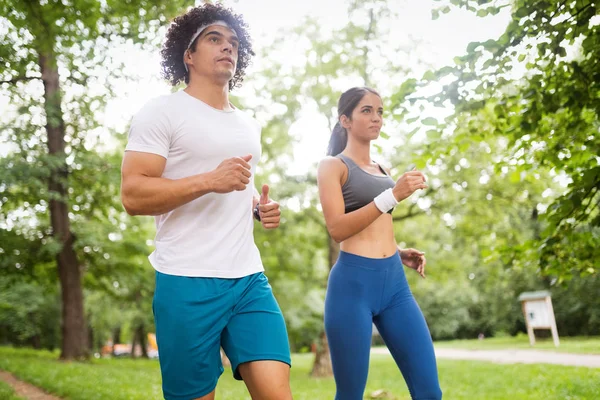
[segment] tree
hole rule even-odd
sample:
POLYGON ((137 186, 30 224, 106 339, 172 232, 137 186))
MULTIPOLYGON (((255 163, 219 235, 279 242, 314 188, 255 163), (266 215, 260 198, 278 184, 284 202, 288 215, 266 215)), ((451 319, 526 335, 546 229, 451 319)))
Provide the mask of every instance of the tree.
MULTIPOLYGON (((455 65, 427 73, 420 85, 415 81, 406 83, 404 92, 398 97, 399 102, 409 97, 414 104, 424 98, 410 93, 433 81, 444 83, 443 91, 425 99, 436 105, 452 104, 456 112, 444 122, 436 126, 436 132, 457 129, 451 140, 452 148, 469 138, 483 138, 491 135, 508 138, 512 154, 497 163, 498 170, 507 167, 516 182, 543 170, 551 170, 569 184, 565 190, 554 195, 555 201, 546 209, 538 209, 540 221, 543 225, 538 238, 521 247, 521 253, 538 252, 538 262, 544 274, 554 276, 560 281, 578 274, 587 275, 599 272, 594 261, 600 258, 600 166, 596 158, 600 151, 600 137, 598 133, 600 104, 599 93, 600 72, 597 61, 600 50, 600 28, 596 19, 598 7, 595 1, 540 1, 526 0, 497 2, 466 0, 451 0, 452 5, 476 12, 479 17, 498 13, 502 8, 511 7, 511 20, 502 36, 496 40, 470 43, 464 56, 455 57, 455 65), (496 118, 490 119, 483 115, 492 109, 496 118)), ((434 11, 434 18, 451 10, 452 6, 448 4, 434 11)))
MULTIPOLYGON (((154 226, 150 217, 142 218, 132 218, 124 217, 126 222, 118 229, 112 223, 92 224, 93 228, 79 234, 83 243, 103 243, 100 247, 79 250, 85 255, 82 260, 86 273, 84 283, 91 297, 86 302, 86 315, 90 321, 90 327, 94 329, 95 348, 101 347, 109 338, 115 344, 120 342, 122 332, 125 339, 131 337, 132 350, 136 344, 141 344, 142 356, 146 357, 146 341, 147 333, 152 331, 154 325, 151 306, 154 289, 154 271, 148 264, 147 255, 151 250, 147 244, 153 236, 154 226), (108 241, 101 239, 108 236, 108 241)), ((119 171, 115 167, 115 174, 119 171)), ((115 203, 119 200, 115 197, 115 203)), ((114 208, 119 206, 114 204, 114 208)))
MULTIPOLYGON (((430 189, 422 196, 416 198, 416 208, 425 212, 403 223, 397 240, 427 252, 430 279, 422 280, 415 276, 408 276, 414 294, 426 317, 433 339, 474 338, 480 333, 491 336, 501 333, 516 333, 520 328, 522 314, 517 301, 518 294, 524 291, 550 288, 550 282, 537 275, 537 265, 532 259, 534 255, 521 256, 521 262, 514 264, 511 257, 501 256, 499 249, 514 249, 534 237, 539 223, 534 216, 538 205, 547 202, 541 195, 546 189, 555 187, 549 175, 542 172, 518 182, 511 181, 510 177, 502 173, 495 173, 494 161, 503 157, 508 151, 506 141, 493 137, 481 142, 472 141, 460 151, 441 154, 426 168, 430 189)), ((431 153, 426 146, 422 156, 428 158, 431 153)), ((419 154, 419 149, 415 149, 413 154, 419 154)))
POLYGON ((0 57, 5 61, 0 76, 3 92, 11 99, 12 117, 2 131, 2 137, 10 140, 13 145, 11 153, 2 160, 2 187, 10 195, 2 199, 2 207, 13 212, 28 212, 38 218, 40 227, 48 216, 50 221, 46 230, 40 231, 42 241, 51 246, 57 266, 62 296, 62 359, 80 359, 88 356, 88 346, 83 304, 81 255, 76 252, 77 238, 74 234, 72 224, 81 209, 73 205, 73 196, 97 195, 101 198, 115 195, 118 186, 105 191, 85 194, 73 192, 73 174, 85 170, 88 180, 102 172, 94 169, 106 165, 99 156, 90 151, 95 142, 92 132, 102 125, 97 113, 111 94, 111 76, 117 76, 117 71, 127 70, 111 60, 111 46, 127 43, 142 43, 151 44, 156 41, 158 26, 184 7, 185 2, 136 1, 132 2, 77 0, 66 6, 60 1, 37 2, 29 0, 16 0, 0 2, 1 22, 8 33, 0 46, 0 57), (24 178, 28 185, 18 185, 24 178))
POLYGON ((0 280, 0 343, 7 343, 19 345, 28 345, 36 349, 45 348, 53 350, 58 338, 58 328, 55 321, 59 314, 59 309, 57 300, 58 294, 56 290, 52 292, 44 292, 40 284, 19 280, 15 280, 3 276, 0 280))

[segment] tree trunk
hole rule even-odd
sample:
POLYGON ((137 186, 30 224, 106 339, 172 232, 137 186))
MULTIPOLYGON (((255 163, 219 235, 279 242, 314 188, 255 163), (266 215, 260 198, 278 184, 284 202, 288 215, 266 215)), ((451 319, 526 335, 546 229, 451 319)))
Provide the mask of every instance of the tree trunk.
POLYGON ((36 334, 30 338, 30 343, 31 347, 37 350, 41 349, 41 338, 39 334, 36 334))
POLYGON ((62 344, 61 359, 69 360, 89 358, 87 334, 84 312, 82 283, 80 266, 73 246, 74 242, 74 237, 70 229, 67 200, 67 188, 68 170, 66 162, 65 145, 65 128, 61 108, 61 98, 58 69, 54 53, 51 48, 40 53, 39 60, 44 88, 44 92, 46 119, 46 129, 48 137, 48 148, 52 161, 50 165, 49 190, 49 202, 52 236, 61 246, 56 257, 62 296, 62 344))
POLYGON ((137 331, 140 345, 141 349, 141 357, 147 359, 148 357, 147 344, 147 333, 145 329, 145 325, 143 323, 138 326, 137 331))
POLYGON ((311 373, 311 377, 328 377, 332 376, 332 367, 331 360, 327 338, 325 333, 323 330, 316 350, 315 359, 311 373))
MULTIPOLYGON (((315 356, 315 361, 311 373, 311 377, 329 377, 333 375, 332 368, 329 347, 325 332, 323 331, 320 336, 315 356)), ((333 267, 339 255, 339 244, 337 243, 328 235, 328 259, 329 271, 333 267)))
POLYGON ((121 327, 118 327, 113 330, 112 341, 112 356, 115 356, 115 347, 116 345, 121 343, 121 327))
POLYGON ((367 30, 365 34, 364 42, 365 44, 362 49, 363 54, 362 75, 363 80, 366 87, 371 87, 368 70, 367 66, 370 65, 369 49, 371 45, 370 42, 374 29, 376 22, 374 12, 372 8, 369 11, 369 25, 367 30))
POLYGON ((147 343, 147 336, 146 338, 147 333, 145 329, 145 325, 141 322, 134 330, 132 342, 131 347, 131 358, 137 358, 136 350, 136 346, 140 346, 140 358, 148 358, 147 343))
POLYGON ((119 326, 113 330, 113 334, 112 339, 114 344, 122 343, 121 342, 121 327, 119 326))
POLYGON ((138 341, 138 333, 137 329, 133 331, 133 333, 131 345, 131 349, 130 356, 132 359, 136 357, 135 354, 135 349, 137 345, 138 341))
POLYGON ((95 338, 94 331, 91 325, 87 323, 87 333, 88 337, 87 341, 88 345, 88 348, 90 352, 94 352, 98 347, 97 348, 97 343, 95 343, 95 338))

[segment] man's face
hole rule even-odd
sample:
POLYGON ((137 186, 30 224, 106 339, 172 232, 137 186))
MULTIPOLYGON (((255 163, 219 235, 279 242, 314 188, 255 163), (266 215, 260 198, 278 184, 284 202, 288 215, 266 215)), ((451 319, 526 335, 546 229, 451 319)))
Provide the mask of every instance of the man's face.
POLYGON ((199 75, 222 82, 227 83, 232 79, 235 73, 237 64, 239 41, 234 31, 226 27, 218 25, 211 25, 203 31, 196 41, 194 53, 190 49, 185 59, 190 71, 190 78, 194 75, 199 75))

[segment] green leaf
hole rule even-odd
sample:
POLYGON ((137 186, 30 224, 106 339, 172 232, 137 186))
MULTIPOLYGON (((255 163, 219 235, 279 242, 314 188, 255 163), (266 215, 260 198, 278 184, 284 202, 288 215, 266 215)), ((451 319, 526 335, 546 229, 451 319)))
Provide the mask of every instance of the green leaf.
POLYGON ((434 118, 432 117, 428 117, 420 121, 422 125, 431 126, 436 126, 438 125, 438 121, 434 118))
POLYGON ((498 104, 499 105, 494 106, 494 113, 495 113, 497 117, 501 117, 505 116, 505 109, 502 105, 498 104))
POLYGON ((429 81, 434 80, 436 79, 436 75, 434 71, 430 70, 429 70, 425 72, 422 78, 422 80, 429 81))
POLYGON ((514 15, 518 18, 522 18, 526 17, 530 15, 530 13, 529 9, 525 6, 520 6, 516 11, 514 15))
POLYGON ((509 176, 509 181, 514 184, 519 183, 521 180, 521 176, 519 171, 518 170, 514 170, 516 171, 511 172, 509 176))
POLYGON ((461 153, 464 153, 470 148, 471 144, 469 141, 463 141, 459 144, 458 148, 461 153))
POLYGON ((427 138, 431 141, 435 141, 439 139, 441 136, 441 131, 435 129, 431 129, 431 130, 426 131, 427 138))
POLYGON ((470 42, 467 46, 467 52, 469 53, 473 53, 477 47, 481 45, 481 43, 479 42, 470 42))
POLYGON ((459 56, 455 57, 454 56, 453 60, 456 65, 461 66, 465 64, 465 62, 462 57, 457 57, 459 56))

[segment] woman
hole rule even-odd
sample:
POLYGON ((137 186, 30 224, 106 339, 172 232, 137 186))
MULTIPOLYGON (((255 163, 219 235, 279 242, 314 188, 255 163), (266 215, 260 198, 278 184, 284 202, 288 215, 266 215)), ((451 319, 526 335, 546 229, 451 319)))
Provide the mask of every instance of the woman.
POLYGON ((332 238, 340 244, 340 255, 330 274, 325 305, 325 328, 331 351, 333 370, 337 388, 336 400, 362 400, 367 378, 373 322, 376 326, 402 373, 414 400, 441 400, 435 356, 429 331, 424 318, 409 288, 403 269, 403 264, 415 270, 424 277, 425 260, 424 253, 411 249, 399 250, 395 240, 391 213, 394 207, 417 190, 427 188, 424 174, 415 170, 405 173, 395 182, 390 176, 390 172, 370 159, 370 142, 379 136, 382 123, 383 106, 378 92, 368 88, 353 88, 342 94, 338 104, 339 121, 334 129, 329 145, 328 156, 318 166, 318 181, 320 197, 327 228, 332 238))

